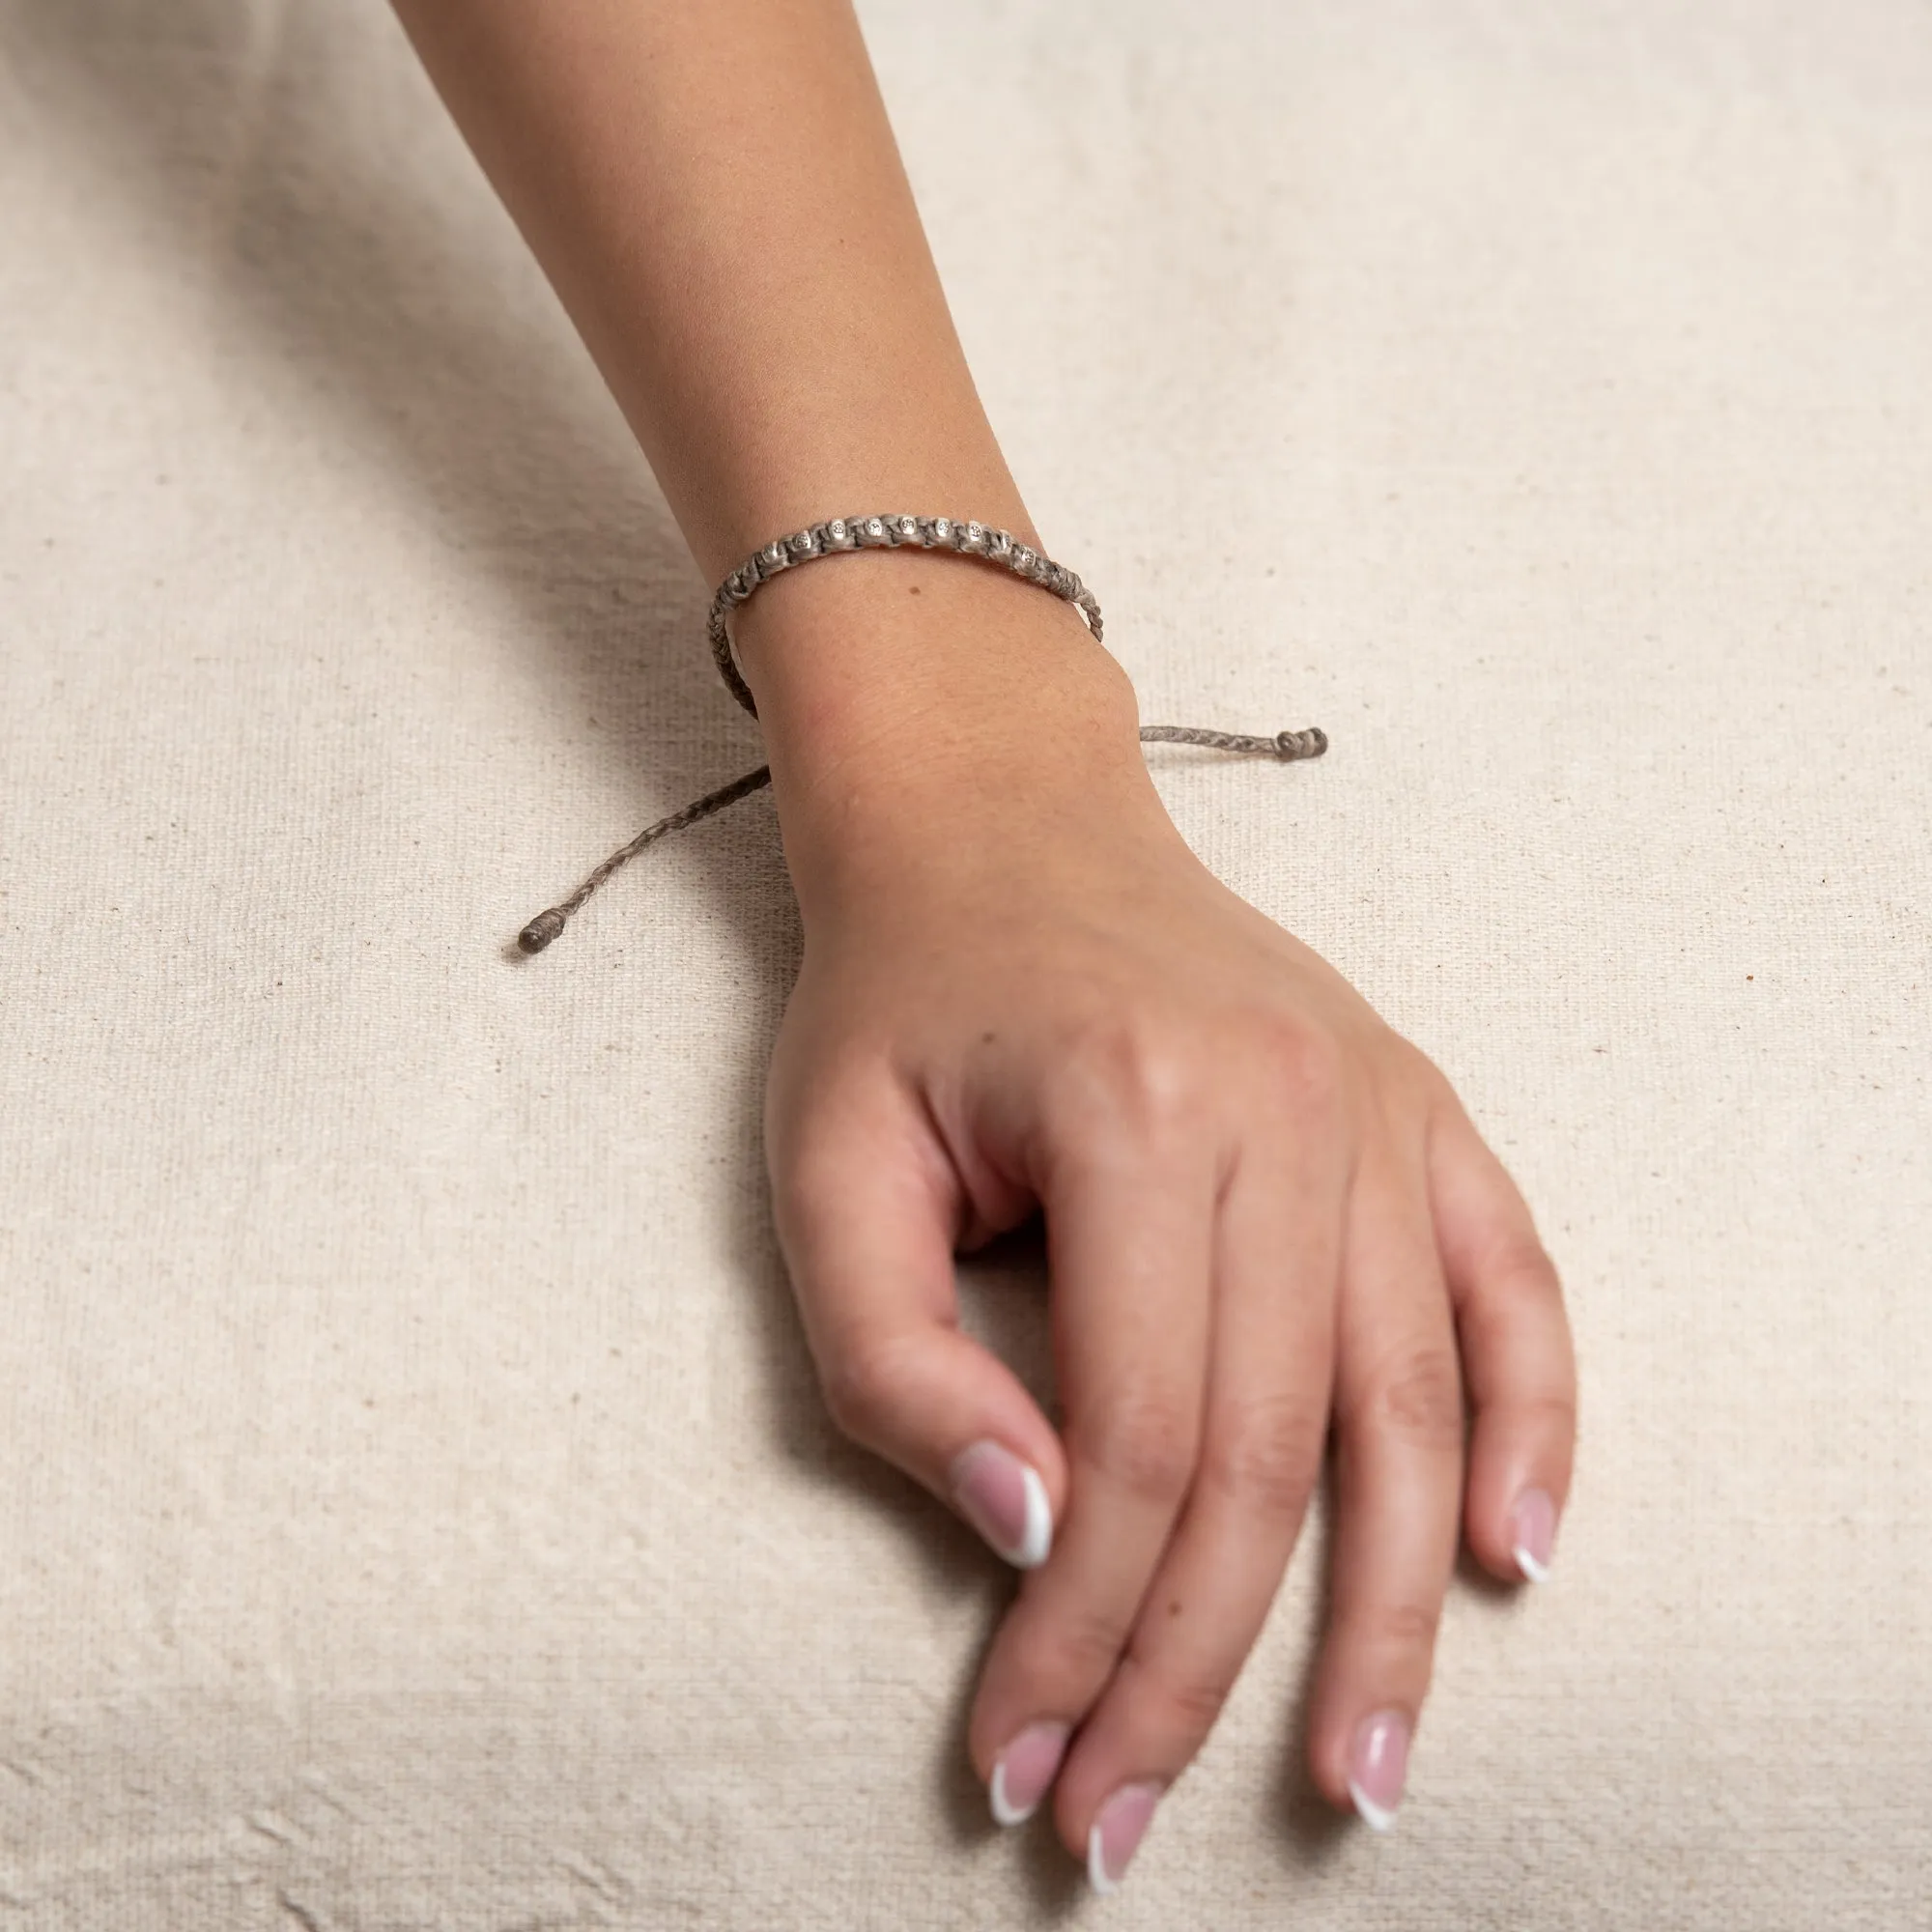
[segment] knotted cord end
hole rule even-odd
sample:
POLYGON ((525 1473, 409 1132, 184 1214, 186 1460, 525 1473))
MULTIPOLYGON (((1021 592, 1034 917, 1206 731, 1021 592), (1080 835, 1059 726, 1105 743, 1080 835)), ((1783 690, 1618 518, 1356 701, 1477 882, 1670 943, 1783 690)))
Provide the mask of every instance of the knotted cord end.
POLYGON ((1320 756, 1325 753, 1328 743, 1326 733, 1320 727, 1312 726, 1302 730, 1285 729, 1276 734, 1273 742, 1278 756, 1284 760, 1290 760, 1320 756))
POLYGON ((545 950, 564 929, 567 916, 558 908, 554 907, 537 915, 519 932, 518 943, 524 953, 533 955, 545 950))

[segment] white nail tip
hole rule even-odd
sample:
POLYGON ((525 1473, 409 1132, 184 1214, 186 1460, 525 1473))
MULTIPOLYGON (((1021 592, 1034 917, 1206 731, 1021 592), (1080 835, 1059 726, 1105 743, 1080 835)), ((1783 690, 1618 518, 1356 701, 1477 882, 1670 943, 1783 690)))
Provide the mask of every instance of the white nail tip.
POLYGON ((1513 1549, 1513 1556, 1519 1568, 1526 1579, 1536 1583, 1546 1582, 1550 1573, 1548 1566, 1536 1558, 1520 1544, 1513 1549))
POLYGON ((1350 1779, 1348 1789, 1352 1802, 1360 1817, 1373 1830, 1378 1833, 1387 1833, 1395 1823, 1395 1812, 1375 1803, 1366 1796, 1357 1783, 1350 1779))
POLYGON ((1009 1561, 1021 1568, 1033 1568, 1044 1563, 1050 1551, 1053 1526, 1050 1506, 1042 1479, 1031 1465, 1022 1464, 1022 1475, 1026 1513, 1024 1533, 1019 1547, 1005 1553, 1009 1561))
POLYGON ((1090 1828, 1088 1850, 1088 1874, 1093 1890, 1101 1895, 1110 1895, 1118 1889, 1118 1882, 1107 1874, 1102 1850, 1100 1827, 1097 1822, 1090 1828))
POLYGON ((995 1766, 989 1784, 989 1797, 992 1815, 998 1824, 1004 1827, 1017 1826, 1029 1820, 1037 1808, 1037 1803, 1023 1807, 1013 1805, 1006 1795, 1005 1765, 1001 1762, 995 1766))

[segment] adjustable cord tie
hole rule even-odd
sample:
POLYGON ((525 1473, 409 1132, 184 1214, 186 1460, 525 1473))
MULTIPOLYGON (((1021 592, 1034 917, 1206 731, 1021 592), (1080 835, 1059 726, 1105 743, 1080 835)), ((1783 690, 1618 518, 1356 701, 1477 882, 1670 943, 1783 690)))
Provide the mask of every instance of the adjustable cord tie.
MULTIPOLYGON (((1097 642, 1103 634, 1100 607, 1075 575, 1000 528, 943 517, 881 516, 831 519, 763 546, 722 582, 710 608, 706 631, 721 676, 745 708, 755 717, 756 705, 736 663, 727 627, 727 614, 771 578, 800 564, 866 549, 907 547, 949 551, 998 565, 1076 606, 1097 642)), ((519 933, 519 946, 526 955, 542 952, 560 934, 569 919, 609 877, 660 838, 695 824, 770 783, 770 767, 762 765, 651 825, 599 865, 567 898, 534 917, 519 933)), ((1240 754, 1266 754, 1286 762, 1322 755, 1329 742, 1321 727, 1282 731, 1271 736, 1233 733, 1187 725, 1151 725, 1140 728, 1142 743, 1178 743, 1240 754)))

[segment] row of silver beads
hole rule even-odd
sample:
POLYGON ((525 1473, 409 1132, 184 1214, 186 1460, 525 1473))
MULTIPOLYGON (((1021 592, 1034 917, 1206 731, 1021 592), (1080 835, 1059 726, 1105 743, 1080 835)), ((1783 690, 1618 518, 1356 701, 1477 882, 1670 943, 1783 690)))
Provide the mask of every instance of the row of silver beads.
POLYGON ((726 625, 728 612, 749 599, 761 583, 788 569, 822 557, 870 549, 913 548, 947 551, 997 564, 1077 607, 1096 641, 1103 636, 1099 605, 1075 574, 1023 543, 1004 529, 970 521, 896 514, 830 519, 765 545, 726 577, 717 590, 708 615, 707 634, 721 676, 746 709, 755 715, 755 703, 735 663, 726 625))

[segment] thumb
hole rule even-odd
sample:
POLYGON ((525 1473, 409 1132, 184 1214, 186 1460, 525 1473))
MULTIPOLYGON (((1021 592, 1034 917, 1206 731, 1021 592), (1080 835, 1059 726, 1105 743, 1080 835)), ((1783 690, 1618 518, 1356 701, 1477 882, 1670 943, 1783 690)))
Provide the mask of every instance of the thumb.
POLYGON ((1007 1363, 959 1329, 952 1248, 962 1188, 922 1108, 883 1070, 871 1081, 835 1094, 820 1086, 805 1118, 774 1144, 774 1207, 779 1236, 829 1409, 842 1434, 889 1461, 957 1510, 1008 1562, 1029 1569, 1044 1562, 1068 1487, 1064 1453, 1050 1423, 1007 1363))

